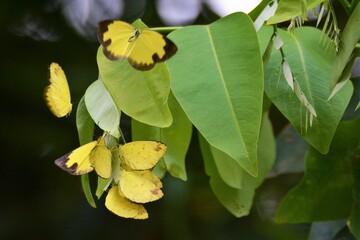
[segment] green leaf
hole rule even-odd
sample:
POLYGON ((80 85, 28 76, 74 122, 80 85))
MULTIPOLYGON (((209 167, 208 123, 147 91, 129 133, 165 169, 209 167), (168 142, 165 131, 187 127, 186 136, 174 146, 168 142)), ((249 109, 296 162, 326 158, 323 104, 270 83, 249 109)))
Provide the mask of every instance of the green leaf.
POLYGON ((96 208, 96 205, 91 191, 89 179, 89 174, 84 174, 80 176, 82 177, 81 178, 82 188, 84 192, 86 198, 91 207, 96 208))
POLYGON ((120 135, 119 129, 120 119, 120 111, 115 105, 109 93, 101 80, 97 80, 90 85, 86 91, 85 96, 85 103, 90 115, 96 124, 103 130, 109 133, 115 137, 119 137, 120 135))
POLYGON ((210 148, 211 154, 219 176, 225 184, 233 188, 241 189, 242 188, 243 180, 245 173, 244 169, 232 158, 228 155, 221 151, 215 148, 210 146, 210 148))
POLYGON ((108 179, 104 179, 100 177, 98 177, 97 186, 97 188, 95 194, 96 195, 98 199, 100 199, 102 195, 107 189, 111 182, 111 178, 110 180, 108 179))
POLYGON ((83 145, 89 142, 93 141, 93 137, 95 125, 94 122, 89 114, 87 109, 85 103, 84 97, 82 97, 78 105, 77 109, 76 118, 76 122, 79 140, 80 141, 80 145, 83 145))
POLYGON ((108 60, 104 55, 102 51, 102 47, 100 47, 98 51, 97 58, 101 79, 109 92, 117 108, 138 121, 151 125, 159 127, 166 127, 170 126, 172 122, 172 117, 167 102, 168 96, 170 89, 170 76, 166 64, 164 63, 157 64, 152 70, 146 71, 137 71, 131 67, 127 60, 113 61, 108 60))
MULTIPOLYGON (((354 200, 349 221, 349 226, 350 230, 356 237, 358 240, 360 237, 360 143, 359 141, 357 148, 354 152, 353 154, 352 165, 354 180, 354 185, 353 198, 354 200)), ((359 131, 358 129, 358 134, 360 135, 359 131)), ((359 130, 360 126, 358 126, 359 130)))
MULTIPOLYGON (((344 87, 331 101, 327 101, 329 91, 328 89, 333 55, 323 49, 319 41, 321 32, 314 28, 305 27, 295 29, 292 34, 279 29, 278 33, 284 42, 283 50, 286 58, 290 66, 293 75, 307 99, 316 112, 317 117, 313 119, 312 127, 306 129, 306 112, 307 110, 299 100, 295 92, 292 91, 286 81, 281 67, 282 59, 280 51, 274 51, 269 61, 265 67, 265 91, 267 95, 281 112, 291 123, 306 141, 322 153, 327 153, 332 139, 338 124, 349 102, 352 92, 352 84, 348 83, 344 87)), ((266 48, 268 40, 272 34, 272 28, 268 27, 264 27, 259 32, 259 37, 262 50, 264 52, 266 48)))
POLYGON ((269 42, 263 55, 262 56, 263 65, 265 66, 270 58, 273 48, 274 44, 274 42, 272 38, 269 41, 269 42))
POLYGON ((276 216, 277 223, 293 223, 336 220, 347 218, 350 213, 352 205, 353 178, 351 167, 351 153, 359 143, 360 137, 359 131, 360 127, 360 118, 354 121, 342 122, 339 126, 328 154, 324 155, 320 153, 314 148, 310 148, 306 156, 306 168, 305 175, 301 182, 287 194, 280 204, 276 216))
MULTIPOLYGON (((100 45, 97 56, 97 60, 101 77, 106 87, 110 93, 117 107, 129 116, 138 121, 146 124, 158 127, 169 127, 173 120, 167 102, 170 91, 170 75, 166 63, 159 63, 152 69, 148 71, 139 71, 132 68, 126 59, 114 62, 107 59, 104 55, 100 45)), ((148 27, 139 19, 133 23, 134 27, 143 29, 148 27)))
MULTIPOLYGON (((165 177, 167 170, 165 162, 163 158, 155 165, 156 166, 152 169, 152 173, 158 177, 159 179, 163 179, 165 177)), ((187 180, 185 179, 187 178, 183 179, 183 180, 187 180)))
POLYGON ((248 14, 250 18, 254 21, 256 20, 271 2, 271 0, 264 0, 262 1, 248 14))
POLYGON ((262 61, 256 33, 251 19, 243 13, 234 13, 209 25, 201 26, 191 26, 182 28, 173 32, 168 36, 176 42, 179 50, 175 56, 168 63, 172 78, 172 89, 175 96, 191 121, 211 145, 230 156, 252 175, 256 176, 258 171, 257 154, 257 144, 261 122, 263 91, 263 73, 262 61))
POLYGON ((335 58, 332 64, 330 85, 330 89, 329 93, 333 91, 336 85, 340 81, 344 81, 350 78, 345 79, 341 78, 344 70, 356 45, 360 39, 360 4, 359 2, 350 17, 343 31, 342 30, 339 46, 340 44, 340 49, 335 58))
POLYGON ((332 90, 332 92, 331 92, 328 100, 330 100, 347 82, 351 77, 352 73, 352 69, 357 58, 360 57, 360 49, 355 49, 350 58, 346 64, 336 84, 332 90))
MULTIPOLYGON (((256 178, 252 176, 243 169, 241 174, 243 183, 241 187, 233 188, 224 182, 218 171, 221 158, 220 151, 215 155, 213 155, 213 149, 199 133, 200 148, 204 159, 206 173, 210 176, 210 185, 215 195, 223 205, 226 208, 236 217, 240 217, 248 214, 251 208, 255 190, 262 182, 270 170, 274 162, 275 156, 275 142, 270 121, 266 112, 263 118, 258 150, 259 158, 259 174, 256 178)), ((228 159, 227 155, 223 154, 223 163, 228 159)), ((231 169, 228 174, 236 174, 231 169)), ((237 176, 232 175, 233 178, 237 176)))
POLYGON ((274 24, 290 20, 296 17, 301 16, 305 19, 306 19, 307 10, 313 9, 314 8, 321 3, 325 1, 326 0, 306 0, 308 1, 300 0, 281 0, 276 11, 274 16, 270 18, 267 22, 267 24, 274 24))
POLYGON ((179 104, 175 98, 172 93, 169 96, 169 106, 174 120, 171 126, 167 128, 160 128, 147 125, 139 122, 133 119, 132 122, 132 135, 133 141, 140 140, 157 140, 162 142, 166 144, 168 148, 166 153, 164 157, 166 168, 172 176, 185 180, 187 179, 185 167, 185 157, 190 143, 192 132, 192 125, 179 104))
MULTIPOLYGON (((94 127, 94 123, 86 108, 84 97, 82 97, 78 105, 77 109, 76 118, 76 122, 78 133, 80 144, 81 145, 83 145, 89 142, 93 141, 94 127)), ((91 190, 88 173, 81 176, 81 178, 82 188, 84 192, 86 198, 90 206, 91 206, 96 209, 96 206, 91 190)))

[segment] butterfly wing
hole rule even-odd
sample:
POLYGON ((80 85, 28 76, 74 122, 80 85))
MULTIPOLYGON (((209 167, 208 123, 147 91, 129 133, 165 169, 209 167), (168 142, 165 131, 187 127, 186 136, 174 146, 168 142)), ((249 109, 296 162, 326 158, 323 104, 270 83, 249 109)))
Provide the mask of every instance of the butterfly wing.
POLYGON ((158 177, 154 175, 151 171, 147 170, 141 171, 127 171, 123 170, 120 174, 120 189, 123 193, 125 197, 134 202, 139 203, 145 203, 158 200, 163 196, 162 188, 162 184, 158 177))
POLYGON ((98 38, 100 42, 103 46, 103 50, 104 54, 108 59, 113 60, 118 60, 123 58, 127 58, 134 42, 128 40, 133 37, 135 30, 133 26, 127 23, 122 21, 112 20, 107 20, 99 23, 97 31, 98 38))
POLYGON ((176 45, 169 39, 162 35, 154 31, 148 30, 141 30, 140 34, 136 39, 128 58, 129 63, 136 69, 141 70, 149 70, 154 67, 156 63, 164 61, 168 59, 176 53, 177 49, 176 45))
POLYGON ((132 142, 124 144, 126 145, 119 146, 119 153, 121 158, 127 166, 134 170, 146 170, 154 167, 161 158, 165 153, 167 149, 166 145, 162 143, 154 141, 136 141, 132 142))
POLYGON ((67 115, 71 112, 72 108, 70 92, 66 76, 64 72, 60 66, 56 63, 51 63, 49 70, 49 77, 50 85, 45 88, 44 95, 45 101, 48 107, 53 114, 57 117, 62 117, 67 115))
POLYGON ((115 214, 121 217, 127 218, 142 219, 146 219, 148 218, 148 214, 145 208, 140 204, 134 203, 128 200, 124 197, 116 186, 113 186, 108 193, 105 201, 105 205, 108 209, 109 210, 115 214))
POLYGON ((98 175, 103 178, 107 179, 111 177, 111 173, 112 169, 111 170, 112 156, 111 151, 106 147, 104 138, 100 138, 98 143, 96 147, 91 151, 90 156, 90 162, 93 167, 98 175))
POLYGON ((63 156, 56 160, 55 161, 56 165, 70 174, 75 175, 81 175, 92 171, 94 169, 93 168, 90 161, 90 155, 91 151, 95 148, 98 142, 99 141, 93 141, 89 143, 82 146, 63 156))

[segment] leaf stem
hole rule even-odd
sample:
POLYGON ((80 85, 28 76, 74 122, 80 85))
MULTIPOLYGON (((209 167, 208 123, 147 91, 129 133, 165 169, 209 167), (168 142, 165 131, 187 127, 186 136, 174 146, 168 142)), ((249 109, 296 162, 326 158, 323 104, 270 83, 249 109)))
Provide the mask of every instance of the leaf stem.
POLYGON ((155 31, 161 33, 169 33, 178 29, 183 28, 180 26, 177 27, 173 26, 171 27, 161 27, 149 28, 149 30, 155 31))

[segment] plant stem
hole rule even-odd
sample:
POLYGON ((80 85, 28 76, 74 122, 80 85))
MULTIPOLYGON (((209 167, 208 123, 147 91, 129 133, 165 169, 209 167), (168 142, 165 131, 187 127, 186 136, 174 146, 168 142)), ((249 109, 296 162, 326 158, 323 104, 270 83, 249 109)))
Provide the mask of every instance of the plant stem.
POLYGON ((149 28, 149 30, 155 31, 161 33, 168 33, 176 30, 182 28, 181 26, 177 27, 173 27, 175 26, 171 27, 161 27, 149 28))

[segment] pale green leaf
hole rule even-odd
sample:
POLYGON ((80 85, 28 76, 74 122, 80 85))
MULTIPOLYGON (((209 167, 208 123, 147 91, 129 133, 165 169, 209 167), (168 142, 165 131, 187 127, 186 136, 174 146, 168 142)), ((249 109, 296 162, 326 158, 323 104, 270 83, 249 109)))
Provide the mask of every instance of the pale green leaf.
POLYGON ((243 13, 234 13, 209 25, 184 27, 171 33, 169 37, 176 42, 179 49, 177 53, 168 63, 172 78, 172 89, 175 96, 191 121, 211 145, 235 159, 246 171, 255 176, 257 175, 257 144, 261 122, 263 91, 263 72, 262 61, 256 33, 251 19, 243 13))
POLYGON ((166 127, 170 126, 172 122, 172 117, 167 102, 168 96, 170 89, 170 77, 165 63, 158 64, 152 69, 148 71, 139 71, 132 68, 126 59, 118 61, 111 61, 106 58, 102 51, 102 47, 100 47, 98 51, 97 58, 101 78, 115 103, 118 108, 119 109, 129 116, 141 122, 151 125, 161 127, 166 127))
POLYGON ((90 85, 86 91, 85 96, 85 103, 89 113, 96 124, 103 130, 109 133, 115 137, 119 137, 120 135, 119 129, 120 119, 120 110, 116 106, 113 101, 109 93, 101 80, 97 80, 90 85))

